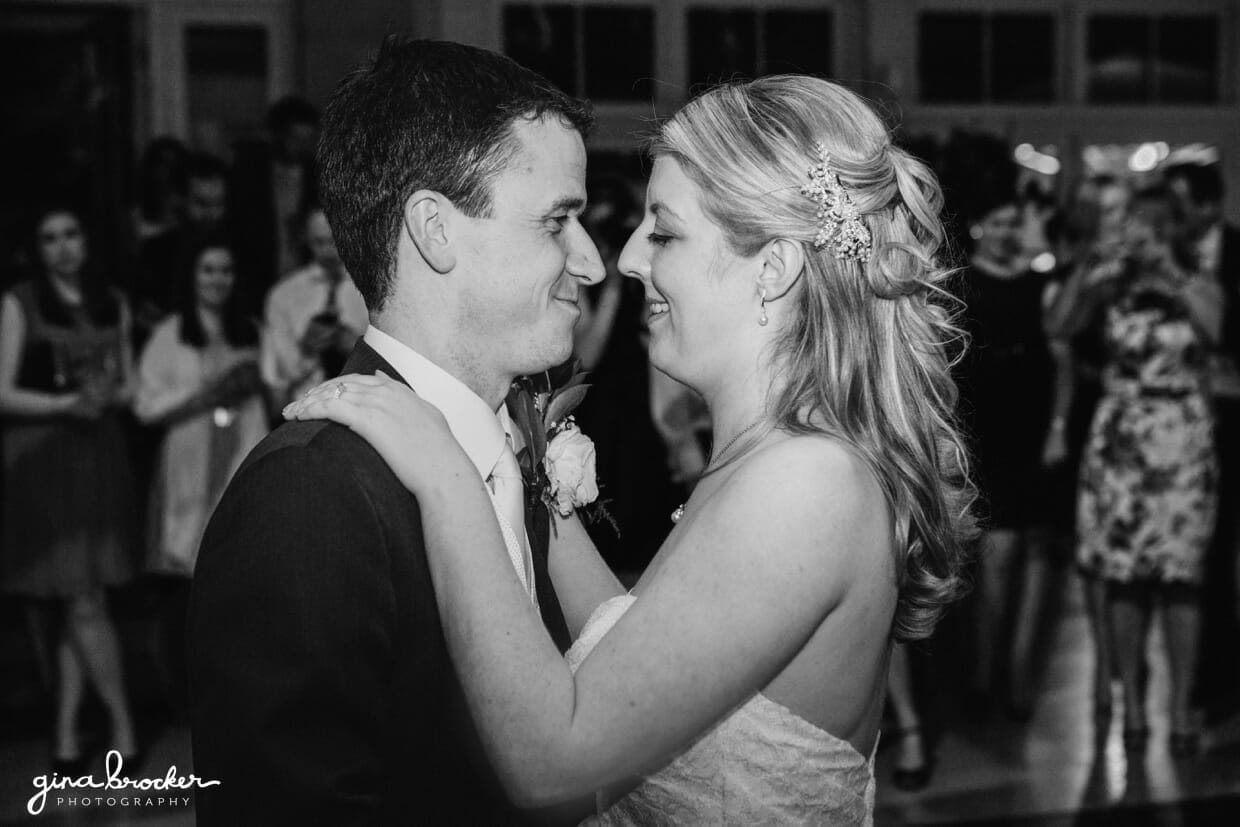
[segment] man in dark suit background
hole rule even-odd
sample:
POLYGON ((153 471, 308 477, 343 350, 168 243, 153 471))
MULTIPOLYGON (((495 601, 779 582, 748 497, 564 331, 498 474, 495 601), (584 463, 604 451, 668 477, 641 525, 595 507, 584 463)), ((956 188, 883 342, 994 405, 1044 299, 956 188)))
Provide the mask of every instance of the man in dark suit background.
POLYGON ((1163 173, 1174 198, 1186 252, 1199 272, 1218 281, 1224 294, 1222 334, 1212 377, 1216 411, 1216 441, 1220 467, 1218 520, 1214 538, 1206 557, 1202 593, 1202 633, 1194 692, 1196 704, 1204 708, 1211 723, 1240 712, 1240 675, 1232 664, 1240 639, 1240 567, 1240 518, 1234 504, 1240 500, 1240 229, 1224 221, 1224 184, 1218 164, 1181 163, 1168 167, 1163 173))
POLYGON ((242 141, 235 146, 229 190, 229 211, 239 259, 238 268, 246 278, 243 287, 248 305, 256 317, 261 315, 265 298, 271 287, 292 270, 305 264, 305 246, 302 231, 309 210, 318 200, 315 167, 315 151, 320 129, 320 114, 311 103, 297 96, 285 96, 271 105, 266 114, 267 141, 242 141))
POLYGON ((138 271, 133 295, 138 348, 145 342, 150 330, 176 308, 175 288, 178 267, 188 264, 182 260, 195 239, 222 229, 231 230, 227 208, 227 167, 218 159, 202 153, 194 153, 187 158, 185 166, 186 189, 184 222, 144 241, 139 250, 138 271))
MULTIPOLYGON (((199 824, 522 823, 530 816, 512 809, 487 763, 448 656, 424 552, 418 504, 366 442, 342 426, 321 421, 286 423, 259 445, 236 474, 208 527, 197 563, 189 621, 191 701, 195 774, 222 782, 197 793, 199 824)), ((471 47, 391 36, 372 63, 346 77, 326 111, 319 154, 320 194, 342 258, 367 304, 372 323, 343 370, 386 373, 406 382, 441 410, 482 476, 495 484, 512 450, 504 399, 514 376, 548 369, 570 355, 577 288, 603 277, 599 254, 578 221, 585 199, 583 137, 592 120, 587 107, 506 58, 471 47), (533 135, 552 136, 563 153, 534 146, 533 135)), ((525 495, 525 526, 513 525, 513 565, 562 651, 570 641, 546 567, 548 514, 525 495)))

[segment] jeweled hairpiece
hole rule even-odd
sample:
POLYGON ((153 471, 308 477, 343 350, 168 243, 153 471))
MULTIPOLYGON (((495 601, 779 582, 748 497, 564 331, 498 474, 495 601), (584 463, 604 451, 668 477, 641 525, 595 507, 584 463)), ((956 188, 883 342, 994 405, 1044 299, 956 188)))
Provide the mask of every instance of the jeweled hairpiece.
POLYGON ((846 260, 868 261, 871 251, 871 236, 850 196, 831 167, 829 153, 820 142, 816 146, 820 161, 809 169, 810 183, 801 186, 801 192, 818 203, 817 217, 819 222, 813 245, 817 251, 830 244, 834 246, 834 254, 837 259, 846 260))

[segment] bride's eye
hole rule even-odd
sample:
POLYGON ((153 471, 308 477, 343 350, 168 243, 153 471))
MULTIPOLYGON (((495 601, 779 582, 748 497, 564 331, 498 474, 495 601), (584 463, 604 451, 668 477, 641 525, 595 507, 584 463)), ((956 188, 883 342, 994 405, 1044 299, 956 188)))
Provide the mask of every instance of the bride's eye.
POLYGON ((647 239, 652 245, 660 247, 665 246, 672 238, 672 236, 652 232, 647 235, 647 239))

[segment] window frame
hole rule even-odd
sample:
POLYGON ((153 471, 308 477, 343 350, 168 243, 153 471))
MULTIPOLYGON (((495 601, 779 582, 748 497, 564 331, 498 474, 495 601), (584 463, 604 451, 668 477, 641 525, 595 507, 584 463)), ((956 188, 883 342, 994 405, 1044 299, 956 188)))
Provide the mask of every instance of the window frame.
POLYGON ((1234 32, 1238 10, 1226 0, 1124 0, 1091 0, 1075 7, 1077 36, 1070 62, 1077 68, 1073 100, 1083 105, 1113 108, 1133 107, 1206 108, 1223 108, 1235 100, 1240 80, 1237 76, 1240 61, 1234 53, 1234 32), (1091 19, 1096 17, 1121 16, 1156 18, 1163 16, 1194 16, 1213 15, 1217 18, 1219 35, 1215 58, 1218 69, 1216 80, 1215 100, 1208 102, 1187 102, 1153 99, 1147 102, 1092 102, 1089 97, 1089 80, 1088 33, 1091 19))
POLYGON ((911 12, 913 16, 911 49, 913 53, 911 62, 912 74, 910 95, 919 107, 966 107, 971 108, 992 107, 1040 108, 1060 106, 1070 101, 1069 94, 1074 52, 1070 50, 1070 20, 1063 3, 1056 0, 918 0, 911 12), (921 64, 920 43, 920 21, 924 13, 968 13, 981 14, 984 20, 982 38, 983 99, 979 101, 927 101, 923 96, 919 68, 921 64), (1050 15, 1054 30, 1054 47, 1057 59, 1052 62, 1051 100, 1035 102, 994 101, 991 57, 993 46, 990 19, 996 14, 1023 14, 1050 15))
POLYGON ((267 42, 267 97, 272 102, 294 90, 293 1, 289 0, 215 0, 208 4, 186 0, 165 0, 147 5, 149 42, 149 80, 151 87, 151 135, 169 134, 184 140, 189 140, 189 83, 187 59, 187 32, 190 27, 255 27, 265 31, 267 42))
MULTIPOLYGON (((865 45, 862 38, 845 36, 866 29, 867 0, 773 0, 769 4, 756 0, 562 0, 565 4, 577 6, 652 6, 654 13, 654 97, 652 101, 595 101, 596 126, 590 145, 602 151, 631 149, 636 131, 648 131, 650 121, 669 116, 689 99, 688 31, 688 9, 693 6, 721 9, 750 9, 760 12, 776 9, 826 11, 832 15, 832 42, 828 45, 832 58, 833 77, 847 81, 865 77, 865 45)), ((524 5, 528 3, 499 1, 491 4, 491 15, 466 27, 466 19, 458 22, 455 11, 444 30, 445 36, 457 39, 472 34, 472 40, 485 47, 504 51, 503 10, 507 5, 524 5)), ((584 48, 583 32, 578 31, 576 49, 584 48)), ((578 58, 579 73, 584 73, 584 61, 578 58)), ((584 22, 584 14, 576 17, 584 22)))

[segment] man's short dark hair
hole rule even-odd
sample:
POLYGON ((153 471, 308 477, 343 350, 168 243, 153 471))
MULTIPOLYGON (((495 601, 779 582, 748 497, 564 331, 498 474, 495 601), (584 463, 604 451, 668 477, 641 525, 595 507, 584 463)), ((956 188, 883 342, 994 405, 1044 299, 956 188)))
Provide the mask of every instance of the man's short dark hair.
POLYGON ((295 125, 300 124, 311 126, 318 126, 320 121, 320 114, 315 106, 303 98, 293 95, 288 95, 278 100, 269 106, 265 120, 268 130, 273 134, 282 135, 295 125))
POLYGON ((375 59, 344 77, 326 108, 318 155, 320 196, 341 257, 372 313, 389 297, 395 272, 396 250, 405 203, 414 192, 423 189, 439 192, 470 217, 488 216, 491 205, 491 184, 519 148, 511 128, 516 119, 553 115, 585 136, 593 121, 588 103, 567 96, 543 77, 498 54, 458 43, 413 39, 403 34, 386 37, 375 59))
POLYGON ((1222 202, 1224 195, 1224 188, 1222 176, 1217 164, 1204 164, 1185 162, 1168 166, 1164 171, 1164 178, 1169 182, 1179 178, 1186 182, 1189 196, 1194 204, 1222 202))

